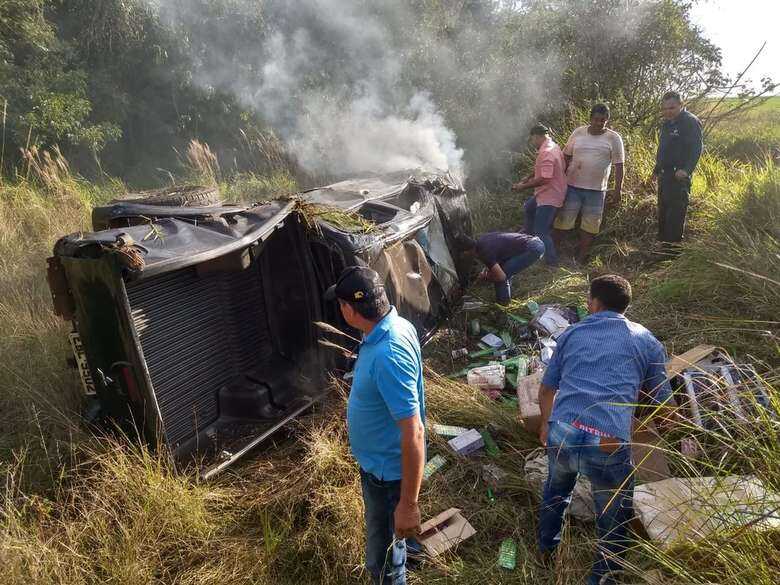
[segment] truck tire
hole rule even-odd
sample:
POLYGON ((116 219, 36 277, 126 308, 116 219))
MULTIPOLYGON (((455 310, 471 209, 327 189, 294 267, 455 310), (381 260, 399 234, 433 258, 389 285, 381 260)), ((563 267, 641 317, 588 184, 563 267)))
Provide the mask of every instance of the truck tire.
POLYGON ((192 185, 185 186, 175 186, 162 189, 132 193, 117 199, 113 202, 131 202, 136 204, 160 206, 181 207, 194 207, 218 205, 222 203, 218 187, 208 187, 192 185))

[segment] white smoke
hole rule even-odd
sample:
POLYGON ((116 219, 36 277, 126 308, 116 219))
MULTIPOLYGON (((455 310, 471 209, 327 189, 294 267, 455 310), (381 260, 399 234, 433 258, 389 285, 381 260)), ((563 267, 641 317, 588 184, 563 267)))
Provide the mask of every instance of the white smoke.
MULTIPOLYGON (((264 117, 291 149, 302 167, 311 172, 339 175, 364 171, 388 172, 417 167, 463 173, 463 151, 428 93, 406 83, 403 78, 404 56, 387 27, 394 18, 407 15, 395 14, 391 4, 380 17, 359 0, 297 0, 290 2, 276 0, 260 3, 255 0, 254 5, 262 5, 266 19, 276 27, 259 46, 255 62, 249 71, 237 68, 228 56, 210 55, 210 62, 220 65, 200 68, 195 81, 206 87, 227 88, 264 117)), ((196 17, 183 10, 181 0, 149 0, 170 22, 179 23, 196 17)))

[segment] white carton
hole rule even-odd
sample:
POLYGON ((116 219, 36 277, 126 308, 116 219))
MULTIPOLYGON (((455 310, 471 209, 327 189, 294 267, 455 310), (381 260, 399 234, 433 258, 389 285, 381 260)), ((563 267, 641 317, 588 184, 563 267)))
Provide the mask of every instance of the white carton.
POLYGON ((491 365, 474 368, 467 373, 467 381, 468 385, 479 388, 483 390, 503 390, 505 383, 505 378, 506 370, 504 365, 500 364, 491 364, 491 365))
POLYGON ((448 443, 454 451, 461 455, 468 455, 478 450, 484 446, 484 440, 480 432, 475 429, 471 429, 466 432, 448 441, 448 443))

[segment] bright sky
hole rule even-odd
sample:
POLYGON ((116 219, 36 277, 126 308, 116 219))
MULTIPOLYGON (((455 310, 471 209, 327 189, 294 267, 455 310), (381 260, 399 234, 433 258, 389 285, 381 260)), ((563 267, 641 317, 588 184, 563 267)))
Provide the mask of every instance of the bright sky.
POLYGON ((767 41, 767 46, 746 76, 755 83, 765 76, 771 77, 775 83, 780 83, 780 0, 700 0, 692 9, 692 21, 703 29, 707 37, 722 50, 724 71, 732 77, 738 75, 748 64, 764 41, 767 41))

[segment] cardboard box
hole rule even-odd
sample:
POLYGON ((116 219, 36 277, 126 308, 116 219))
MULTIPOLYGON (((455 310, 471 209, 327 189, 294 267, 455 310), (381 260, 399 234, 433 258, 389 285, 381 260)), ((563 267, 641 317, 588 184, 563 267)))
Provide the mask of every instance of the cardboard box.
POLYGON ((672 478, 639 486, 634 491, 634 509, 650 538, 665 548, 730 532, 750 529, 755 531, 780 529, 780 519, 777 515, 777 510, 780 505, 780 494, 773 492, 759 479, 754 476, 726 476, 717 477, 672 478))
POLYGON ((541 370, 534 374, 517 379, 517 396, 521 422, 527 431, 533 434, 538 434, 541 423, 541 414, 538 397, 539 388, 543 375, 543 371, 541 370))
POLYGON ((671 378, 680 375, 682 371, 693 366, 698 362, 704 359, 717 350, 716 346, 704 345, 700 345, 678 356, 674 356, 666 363, 667 377, 671 378))
POLYGON ((460 510, 456 508, 450 508, 427 521, 421 525, 421 532, 417 540, 431 557, 439 555, 474 535, 476 531, 462 515, 460 510))
POLYGON ((484 447, 484 440, 480 432, 475 429, 471 429, 466 432, 448 441, 448 443, 453 450, 459 454, 465 456, 470 454, 484 447))
POLYGON ((632 439, 632 456, 636 470, 635 479, 641 483, 660 481, 672 477, 665 454, 660 446, 661 439, 654 425, 650 423, 633 432, 632 439))

